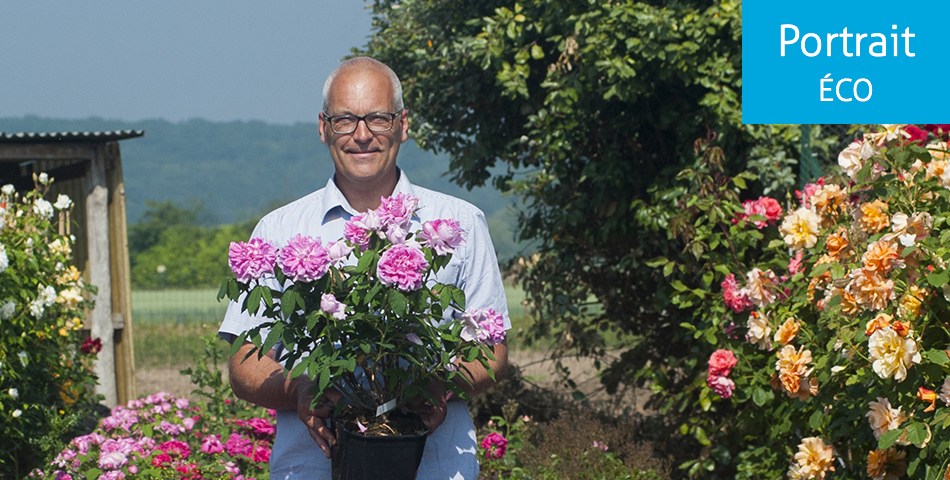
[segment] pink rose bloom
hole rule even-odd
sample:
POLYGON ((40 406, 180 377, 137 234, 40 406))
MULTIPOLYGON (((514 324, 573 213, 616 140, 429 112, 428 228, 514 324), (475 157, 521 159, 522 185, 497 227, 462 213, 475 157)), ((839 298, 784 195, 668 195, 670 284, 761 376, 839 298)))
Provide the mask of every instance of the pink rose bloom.
POLYGON ((229 455, 234 456, 242 455, 250 458, 253 452, 253 445, 251 440, 233 432, 225 444, 225 450, 229 455))
POLYGON ((170 441, 158 445, 156 449, 164 452, 169 455, 177 455, 184 459, 189 457, 190 453, 190 447, 186 442, 175 440, 170 441))
POLYGON ((501 459, 505 454, 507 449, 508 441, 503 436, 498 433, 491 433, 481 442, 481 448, 486 449, 486 459, 501 459))
POLYGON ((344 224, 344 238, 354 245, 359 247, 362 252, 368 248, 370 239, 368 231, 357 220, 362 216, 356 216, 344 224))
POLYGON ((193 429, 196 422, 194 418, 192 417, 186 417, 182 419, 182 423, 184 427, 187 431, 191 431, 193 429))
POLYGON ((171 464, 172 460, 168 454, 159 454, 152 458, 151 463, 154 466, 164 468, 171 464))
POLYGON ((69 474, 59 470, 58 470, 54 472, 54 476, 55 474, 54 480, 73 480, 73 477, 69 474))
POLYGON ((710 357, 708 361, 708 370, 710 375, 724 376, 728 376, 731 369, 737 365, 737 360, 732 351, 723 349, 717 349, 710 357))
POLYGON ((354 247, 348 245, 342 241, 338 241, 328 244, 327 249, 331 264, 335 264, 343 262, 351 253, 354 249, 354 247))
POLYGON ((789 273, 790 275, 794 275, 801 270, 803 253, 802 251, 798 251, 794 258, 790 259, 788 267, 789 273))
POLYGON ((403 291, 411 291, 419 289, 422 285, 423 275, 429 266, 422 251, 417 248, 407 245, 395 245, 382 254, 377 265, 377 276, 384 285, 393 286, 403 291))
POLYGON ((120 468, 126 464, 128 460, 126 455, 117 451, 106 453, 100 455, 98 463, 99 467, 106 470, 114 470, 120 468))
POLYGON ((176 399, 174 403, 176 407, 180 409, 187 409, 190 403, 188 399, 182 398, 178 398, 180 399, 176 399))
POLYGON ((777 220, 781 219, 782 209, 777 200, 767 197, 761 197, 756 200, 748 200, 743 203, 744 213, 738 214, 732 223, 736 223, 740 220, 745 220, 754 215, 760 215, 766 218, 766 220, 757 220, 753 222, 757 229, 763 228, 769 224, 774 224, 777 220))
MULTIPOLYGON (((801 201, 803 206, 807 208, 810 206, 809 201, 811 197, 821 189, 821 185, 814 183, 807 183, 804 187, 801 193, 801 201)), ((798 194, 797 190, 795 194, 798 194)))
POLYGON ((229 462, 224 463, 224 468, 226 472, 236 475, 240 474, 240 469, 238 465, 234 462, 233 461, 229 461, 229 462))
POLYGON ((229 250, 229 266, 239 282, 246 283, 253 279, 258 279, 267 274, 272 274, 277 256, 277 248, 260 238, 254 238, 247 242, 231 242, 229 250))
POLYGON ((382 225, 387 228, 394 225, 403 226, 407 225, 411 220, 412 216, 416 210, 418 205, 418 198, 402 193, 396 195, 388 198, 382 196, 380 206, 377 210, 382 225))
POLYGON ((134 475, 138 473, 140 471, 139 470, 137 466, 133 464, 134 465, 129 465, 128 469, 129 473, 134 475))
POLYGON ((713 391, 724 399, 730 398, 735 387, 734 382, 726 377, 710 374, 707 378, 707 384, 713 391))
POLYGON ((419 238, 423 240, 423 245, 430 247, 439 255, 453 254, 455 248, 465 245, 465 241, 463 237, 463 231, 456 220, 452 219, 439 219, 424 223, 419 238))
POLYGON ((347 306, 337 300, 333 294, 322 294, 320 305, 322 310, 330 314, 334 318, 338 320, 342 320, 346 318, 345 310, 347 306))
POLYGON ((99 476, 99 480, 122 480, 126 478, 126 475, 120 470, 110 470, 112 471, 107 471, 103 473, 99 476))
POLYGON ((460 335, 463 340, 471 342, 475 341, 489 345, 495 345, 502 342, 505 338, 506 334, 503 316, 492 308, 489 307, 485 308, 467 310, 462 316, 463 327, 460 335))
POLYGON ((282 272, 296 282, 311 282, 323 277, 326 273, 330 264, 329 252, 321 243, 320 238, 313 238, 308 236, 298 235, 291 239, 285 247, 280 250, 278 262, 282 272))
POLYGON ((262 437, 273 435, 276 431, 275 426, 267 420, 255 417, 247 421, 246 425, 252 429, 257 436, 262 437))
POLYGON ((738 289, 737 288, 737 283, 734 274, 729 274, 721 284, 723 290, 722 292, 725 304, 735 312, 741 312, 751 307, 752 303, 746 294, 738 289))
POLYGON ((778 201, 769 197, 760 197, 758 200, 760 209, 764 212, 764 215, 769 223, 773 224, 782 217, 782 207, 778 201))
POLYGON ((253 452, 252 460, 256 462, 269 462, 270 455, 271 453, 271 449, 264 446, 256 445, 253 452))
POLYGON ((221 441, 220 436, 221 435, 213 434, 205 437, 202 441, 201 447, 200 451, 204 453, 213 454, 219 453, 224 451, 224 445, 221 441))
POLYGON ((176 436, 187 432, 184 426, 172 423, 162 420, 159 425, 159 429, 165 433, 172 436, 176 436))

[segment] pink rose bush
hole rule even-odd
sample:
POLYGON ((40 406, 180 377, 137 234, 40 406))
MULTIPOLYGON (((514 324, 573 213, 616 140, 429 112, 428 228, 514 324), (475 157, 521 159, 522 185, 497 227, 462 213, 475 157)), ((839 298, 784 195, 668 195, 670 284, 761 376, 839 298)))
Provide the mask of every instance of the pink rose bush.
MULTIPOLYGON (((671 279, 672 303, 693 316, 681 324, 693 347, 715 350, 704 366, 694 357, 664 368, 691 372, 682 391, 662 390, 657 404, 686 408, 691 419, 679 428, 708 448, 721 451, 722 465, 712 456, 680 465, 683 470, 746 478, 950 478, 945 452, 950 448, 950 362, 947 312, 950 308, 950 151, 946 128, 886 124, 862 135, 838 154, 838 168, 826 169, 826 176, 804 186, 796 199, 783 206, 762 199, 740 203, 738 198, 745 182, 709 174, 724 188, 676 222, 694 227, 692 256, 654 262, 671 279)), ((683 204, 713 190, 705 179, 699 179, 683 204)))
MULTIPOLYGON (((322 372, 315 398, 327 389, 337 387, 352 407, 372 414, 365 416, 384 423, 386 416, 376 417, 377 406, 401 405, 419 395, 428 381, 441 381, 449 387, 451 395, 466 396, 454 378, 462 374, 456 364, 459 358, 477 358, 486 369, 492 349, 505 338, 505 317, 491 308, 465 309, 465 295, 460 288, 438 282, 438 273, 448 265, 457 249, 465 244, 463 228, 456 219, 438 219, 421 223, 416 214, 420 207, 418 198, 401 193, 381 200, 379 208, 351 217, 343 226, 343 239, 326 244, 321 239, 298 234, 281 247, 260 238, 231 245, 228 259, 235 277, 226 281, 218 295, 239 303, 242 309, 265 317, 267 321, 236 340, 253 342, 256 348, 268 348, 280 339, 286 348, 280 360, 291 366, 292 377, 312 371, 322 372), (360 373, 374 371, 378 380, 370 389, 361 388, 360 373)), ((208 451, 238 452, 254 460, 268 455, 233 435, 209 440, 202 446, 208 451)), ((355 423, 347 428, 355 432, 358 427, 355 423)))
POLYGON ((194 480, 219 479, 249 480, 269 474, 268 462, 275 432, 274 416, 261 408, 246 406, 235 407, 231 417, 219 418, 199 405, 192 406, 188 400, 160 392, 113 408, 110 415, 100 420, 96 429, 88 434, 73 438, 47 468, 35 470, 30 474, 30 478, 69 479, 98 478, 114 479, 137 478, 170 478, 194 480), (175 425, 181 428, 169 429, 162 425, 175 425), (223 435, 229 439, 222 443, 223 435))

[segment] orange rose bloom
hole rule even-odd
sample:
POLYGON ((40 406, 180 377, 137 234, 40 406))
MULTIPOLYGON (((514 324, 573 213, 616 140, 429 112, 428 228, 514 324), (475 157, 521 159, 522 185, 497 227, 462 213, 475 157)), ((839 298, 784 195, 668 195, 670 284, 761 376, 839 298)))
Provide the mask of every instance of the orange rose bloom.
POLYGON ((837 232, 830 235, 829 236, 826 241, 826 247, 828 250, 829 255, 835 258, 840 259, 846 255, 849 245, 846 229, 840 227, 837 232))
POLYGON ((887 279, 878 273, 862 269, 854 269, 851 274, 852 282, 847 286, 847 290, 852 294, 857 304, 865 309, 876 310, 883 310, 887 305, 888 301, 892 300, 896 297, 893 280, 887 279))
POLYGON ((862 257, 862 262, 865 269, 869 271, 874 271, 884 273, 891 269, 892 265, 899 257, 896 246, 892 246, 890 242, 885 239, 869 244, 867 252, 862 257))
POLYGON ((859 223, 863 231, 870 234, 876 233, 886 228, 890 225, 890 221, 888 213, 888 205, 880 199, 877 199, 872 202, 865 203, 860 206, 860 214, 859 223))
POLYGON ((780 326, 774 337, 775 341, 783 345, 788 345, 794 341, 800 328, 800 321, 793 318, 789 318, 780 326))
POLYGON ((884 450, 876 449, 868 453, 867 466, 867 472, 869 476, 875 479, 895 480, 906 474, 907 465, 906 462, 906 452, 899 452, 892 447, 884 450))
POLYGON ((868 322, 866 326, 866 335, 869 336, 880 329, 885 328, 891 325, 892 316, 882 312, 878 314, 875 318, 868 322))

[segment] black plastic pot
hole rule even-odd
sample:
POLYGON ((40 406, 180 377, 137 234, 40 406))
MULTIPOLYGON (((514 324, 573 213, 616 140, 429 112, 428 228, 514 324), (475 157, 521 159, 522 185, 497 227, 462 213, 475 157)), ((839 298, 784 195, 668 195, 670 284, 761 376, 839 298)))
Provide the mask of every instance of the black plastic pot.
POLYGON ((425 449, 426 435, 378 436, 367 436, 346 430, 340 423, 334 421, 337 441, 332 450, 332 480, 414 480, 425 449))

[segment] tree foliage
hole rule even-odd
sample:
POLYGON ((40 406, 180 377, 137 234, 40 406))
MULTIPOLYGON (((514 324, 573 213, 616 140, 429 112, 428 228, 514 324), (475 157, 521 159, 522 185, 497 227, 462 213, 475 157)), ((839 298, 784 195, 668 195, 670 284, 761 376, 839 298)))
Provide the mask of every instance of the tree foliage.
POLYGON ((507 168, 493 178, 497 188, 522 194, 525 200, 520 227, 520 239, 538 241, 539 251, 526 266, 522 278, 536 315, 532 336, 556 335, 563 349, 599 356, 606 355, 604 331, 611 330, 646 338, 638 346, 629 348, 603 377, 611 389, 634 382, 633 374, 658 363, 670 354, 672 327, 680 322, 669 307, 668 292, 662 277, 644 262, 649 258, 680 255, 682 246, 665 238, 673 212, 644 208, 654 195, 669 199, 681 193, 668 183, 680 166, 694 158, 694 141, 716 139, 731 159, 744 158, 758 138, 772 138, 773 127, 741 126, 741 4, 735 1, 697 2, 551 2, 539 0, 519 3, 508 1, 480 2, 376 1, 376 33, 365 52, 389 64, 402 76, 418 144, 450 154, 453 179, 469 187, 487 181, 490 167, 499 162, 507 168))

